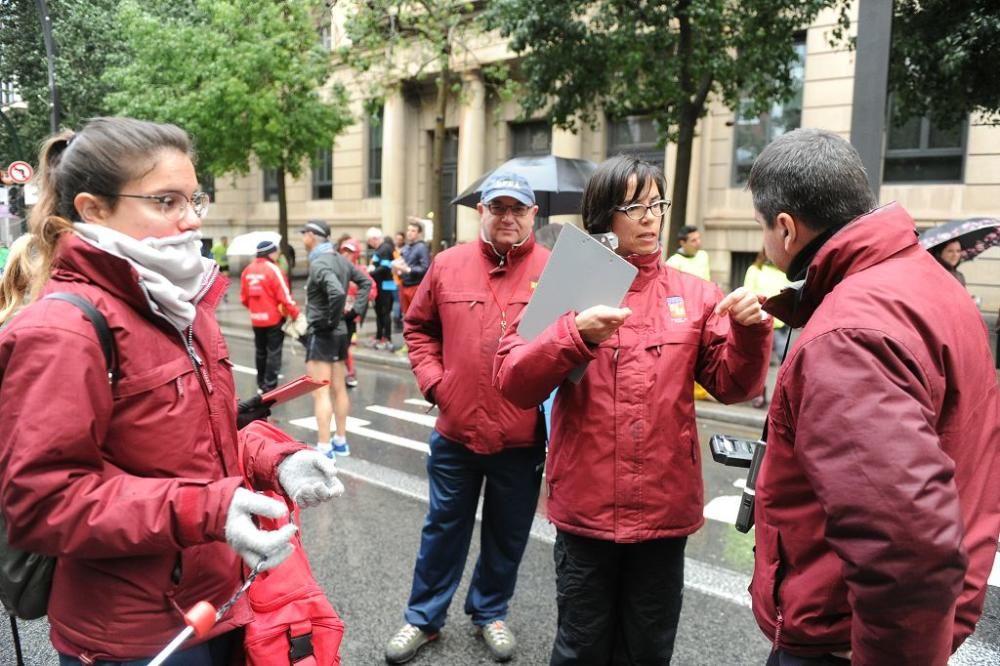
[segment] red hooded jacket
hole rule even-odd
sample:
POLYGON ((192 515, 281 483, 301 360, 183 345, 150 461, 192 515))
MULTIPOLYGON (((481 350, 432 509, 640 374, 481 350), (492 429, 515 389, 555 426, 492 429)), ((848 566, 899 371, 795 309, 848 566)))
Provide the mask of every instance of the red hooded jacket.
POLYGON ((546 475, 549 519, 561 530, 595 539, 620 542, 636 542, 691 534, 703 524, 703 487, 693 393, 695 379, 722 402, 739 402, 761 393, 767 370, 771 340, 771 322, 751 326, 731 325, 729 320, 713 313, 723 294, 714 284, 665 266, 659 253, 627 258, 640 269, 623 302, 633 313, 612 337, 594 348, 583 341, 575 324, 575 313, 567 313, 529 343, 516 334, 516 328, 503 339, 496 361, 496 381, 503 395, 522 408, 541 404, 557 386, 546 475), (584 363, 589 363, 579 385, 565 380, 571 370, 584 363))
MULTIPOLYGON (((119 352, 121 376, 112 389, 107 382, 104 357, 92 325, 74 305, 56 300, 39 300, 15 316, 0 332, 0 498, 12 547, 58 557, 48 609, 52 643, 58 651, 79 657, 126 660, 157 654, 185 625, 181 614, 202 598, 219 606, 242 583, 241 560, 224 541, 224 525, 233 493, 241 483, 236 444, 235 393, 231 362, 213 311, 226 289, 226 279, 216 278, 199 302, 193 330, 184 335, 151 310, 136 273, 127 262, 68 234, 61 239, 55 272, 45 291, 77 292, 105 315, 119 352)), ((276 476, 276 463, 302 446, 247 437, 244 463, 257 489, 281 491, 276 476)), ((253 615, 243 601, 212 631, 212 636, 248 622, 253 615)))
POLYGON ((534 242, 532 235, 526 241, 510 250, 503 261, 483 239, 451 248, 437 255, 417 291, 404 320, 404 337, 409 349, 410 362, 421 392, 441 410, 435 427, 445 438, 462 443, 475 453, 492 454, 508 447, 521 447, 541 444, 538 403, 522 408, 503 398, 493 384, 493 362, 501 334, 501 313, 506 312, 506 322, 512 323, 528 302, 550 252, 534 242))
POLYGON ((967 292, 917 242, 913 220, 899 205, 891 204, 854 220, 824 244, 811 262, 797 302, 790 289, 767 301, 765 308, 791 326, 805 326, 780 370, 769 414, 768 446, 756 486, 756 564, 751 590, 756 621, 777 646, 801 655, 851 650, 853 666, 945 666, 949 655, 971 634, 980 615, 1000 530, 1000 400, 984 323, 967 292))
POLYGON ((270 327, 280 323, 288 316, 295 320, 299 315, 299 310, 290 292, 286 278, 276 263, 266 257, 259 257, 245 268, 241 276, 241 303, 249 309, 252 327, 270 327))

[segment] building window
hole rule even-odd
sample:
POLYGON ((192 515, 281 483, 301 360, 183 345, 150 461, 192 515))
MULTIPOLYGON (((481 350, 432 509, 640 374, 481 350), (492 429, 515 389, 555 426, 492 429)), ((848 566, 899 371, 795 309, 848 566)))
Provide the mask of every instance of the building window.
POLYGON ((520 123, 513 123, 509 124, 511 139, 511 157, 530 156, 542 156, 550 154, 552 137, 551 125, 545 121, 531 121, 520 123))
POLYGON ((384 107, 380 107, 377 112, 370 115, 368 121, 368 161, 367 198, 381 197, 382 163, 382 135, 384 111, 384 107))
POLYGON ((758 252, 744 252, 734 251, 730 253, 730 281, 729 290, 732 291, 744 285, 746 273, 749 268, 754 262, 757 256, 758 252))
POLYGON ((278 201, 278 173, 276 169, 265 169, 263 172, 263 199, 265 202, 278 201))
POLYGON ((322 48, 326 51, 330 51, 332 46, 332 31, 330 23, 327 23, 319 28, 319 36, 322 48))
POLYGON ((785 101, 772 104, 769 111, 759 115, 751 115, 744 110, 749 104, 751 100, 742 100, 735 115, 734 148, 732 182, 734 186, 743 186, 747 181, 751 166, 756 158, 767 144, 778 136, 800 127, 801 122, 804 73, 806 50, 805 34, 801 34, 796 37, 794 47, 796 60, 791 71, 794 88, 792 96, 785 101))
POLYGON ((617 120, 608 119, 608 142, 607 153, 609 157, 620 154, 635 156, 657 166, 662 169, 664 162, 664 149, 658 146, 658 134, 655 121, 649 116, 641 115, 636 115, 617 120))
POLYGON ((201 191, 209 195, 214 203, 216 191, 215 184, 215 179, 213 175, 208 173, 197 174, 200 185, 201 191))
POLYGON ((889 116, 883 178, 883 182, 962 182, 966 134, 966 122, 951 128, 940 127, 928 116, 910 118, 902 124, 898 124, 894 101, 890 96, 889 107, 889 116))
POLYGON ((333 187, 332 154, 331 150, 319 150, 314 159, 312 165, 312 199, 332 199, 333 187))

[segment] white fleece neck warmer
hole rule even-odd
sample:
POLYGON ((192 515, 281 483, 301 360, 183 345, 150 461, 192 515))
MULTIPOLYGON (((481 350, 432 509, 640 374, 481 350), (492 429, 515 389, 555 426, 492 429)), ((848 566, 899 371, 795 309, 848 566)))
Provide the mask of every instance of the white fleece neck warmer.
POLYGON ((183 331, 193 324, 196 313, 195 303, 203 296, 203 288, 218 270, 214 261, 201 256, 201 231, 191 231, 176 235, 160 238, 151 237, 138 240, 106 226, 76 222, 74 227, 78 235, 97 248, 128 261, 140 276, 140 282, 154 311, 167 319, 178 331, 183 331))

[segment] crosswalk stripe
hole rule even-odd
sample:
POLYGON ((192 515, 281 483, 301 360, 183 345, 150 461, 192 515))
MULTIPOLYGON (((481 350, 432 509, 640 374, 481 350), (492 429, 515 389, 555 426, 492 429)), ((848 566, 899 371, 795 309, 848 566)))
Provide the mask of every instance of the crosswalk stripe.
POLYGON ((233 370, 237 372, 256 376, 257 373, 255 368, 250 368, 250 367, 237 364, 233 364, 233 370))
POLYGON ((429 414, 423 414, 377 405, 370 405, 365 408, 373 412, 417 424, 433 428, 436 424, 437 417, 429 414))
POLYGON ((419 407, 428 408, 432 406, 432 404, 425 400, 421 399, 406 399, 403 403, 413 405, 419 407))
MULTIPOLYGON (((346 428, 347 432, 353 434, 424 453, 429 453, 429 447, 427 443, 366 428, 372 422, 348 416, 346 428)), ((313 431, 318 430, 315 417, 307 417, 288 421, 292 425, 313 431)))

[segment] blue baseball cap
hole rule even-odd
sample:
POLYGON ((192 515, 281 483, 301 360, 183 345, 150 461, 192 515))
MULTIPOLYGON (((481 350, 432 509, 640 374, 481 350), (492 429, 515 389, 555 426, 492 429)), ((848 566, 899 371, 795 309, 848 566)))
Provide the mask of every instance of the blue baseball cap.
POLYGON ((495 172, 483 183, 481 201, 486 204, 498 197, 504 196, 511 197, 526 205, 535 205, 534 192, 525 178, 513 172, 495 172))

